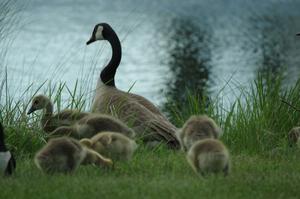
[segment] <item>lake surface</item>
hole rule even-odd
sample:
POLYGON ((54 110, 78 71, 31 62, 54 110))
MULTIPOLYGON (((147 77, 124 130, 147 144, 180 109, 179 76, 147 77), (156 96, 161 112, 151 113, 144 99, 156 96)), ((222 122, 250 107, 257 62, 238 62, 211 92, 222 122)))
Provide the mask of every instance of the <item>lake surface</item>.
MULTIPOLYGON (((109 60, 111 55, 110 45, 104 41, 85 46, 96 23, 107 22, 115 29, 122 42, 123 57, 116 76, 116 86, 123 90, 127 90, 134 84, 132 92, 142 95, 159 105, 165 103, 166 95, 179 96, 184 88, 199 89, 205 88, 212 95, 216 93, 230 81, 223 91, 223 96, 231 101, 234 95, 236 86, 246 86, 255 78, 258 71, 276 73, 282 66, 288 79, 287 84, 292 84, 299 75, 300 69, 300 38, 296 38, 295 33, 300 32, 300 1, 292 0, 239 0, 217 0, 213 1, 199 0, 176 0, 168 1, 154 0, 150 1, 130 0, 53 0, 49 1, 41 0, 29 0, 19 14, 21 18, 21 25, 16 25, 13 32, 13 43, 9 47, 5 61, 8 75, 8 85, 12 94, 20 96, 28 85, 33 82, 33 89, 37 87, 47 80, 53 82, 65 82, 68 87, 73 88, 77 79, 80 85, 88 94, 91 98, 101 69, 109 60)), ((2 65, 0 73, 4 74, 5 69, 2 65)))

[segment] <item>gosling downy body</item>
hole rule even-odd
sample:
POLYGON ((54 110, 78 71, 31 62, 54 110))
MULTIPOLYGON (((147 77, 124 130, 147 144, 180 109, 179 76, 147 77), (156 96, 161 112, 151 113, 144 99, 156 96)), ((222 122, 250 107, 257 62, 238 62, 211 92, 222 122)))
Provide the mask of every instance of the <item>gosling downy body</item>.
POLYGON ((16 167, 16 162, 13 155, 7 148, 5 142, 5 138, 4 131, 1 121, 0 123, 0 175, 4 175, 6 176, 11 175, 14 171, 16 167))
POLYGON ((94 136, 90 139, 83 139, 79 142, 89 148, 114 160, 124 160, 126 161, 131 159, 133 154, 137 147, 137 145, 135 141, 119 133, 113 132, 102 132, 94 136))
POLYGON ((296 127, 292 128, 288 134, 288 140, 289 146, 294 147, 292 146, 296 146, 300 147, 300 127, 296 127))
POLYGON ((96 152, 81 145, 80 142, 72 138, 66 137, 62 137, 60 138, 55 138, 50 140, 35 156, 35 163, 38 168, 44 172, 49 174, 58 173, 72 173, 78 168, 80 164, 95 164, 101 166, 112 166, 112 160, 103 157, 96 152))
POLYGON ((187 158, 188 162, 196 173, 200 174, 204 176, 212 173, 214 174, 223 172, 226 176, 229 172, 230 166, 229 153, 227 149, 223 143, 221 141, 214 139, 207 138, 207 139, 200 140, 194 143, 187 153, 187 158))
POLYGON ((112 58, 106 67, 101 71, 100 78, 97 85, 95 97, 93 101, 92 111, 114 115, 127 124, 131 124, 138 137, 142 138, 144 142, 149 142, 162 141, 167 143, 172 148, 178 149, 180 145, 175 135, 177 128, 167 120, 167 118, 148 100, 141 96, 122 91, 116 88, 114 79, 116 71, 121 61, 121 44, 118 37, 115 32, 111 27, 111 26, 105 23, 100 23, 95 26, 91 37, 87 44, 87 45, 98 40, 106 40, 112 45, 112 58))
POLYGON ((221 130, 218 126, 213 119, 205 115, 202 115, 198 116, 194 115, 189 118, 185 123, 182 128, 178 130, 177 135, 178 139, 180 140, 181 144, 183 150, 186 151, 193 145, 193 143, 199 140, 206 138, 215 138, 215 139, 219 138, 221 134, 221 130))
POLYGON ((94 114, 90 113, 90 114, 77 121, 76 123, 71 126, 62 126, 56 129, 52 132, 51 133, 52 136, 60 136, 64 135, 72 137, 79 139, 84 138, 89 138, 95 135, 100 132, 105 131, 111 131, 120 133, 128 137, 133 138, 135 137, 135 133, 134 131, 119 120, 108 115, 100 114, 94 114))
POLYGON ((54 114, 53 113, 53 105, 50 99, 46 96, 42 95, 38 95, 33 98, 31 106, 27 114, 30 114, 38 110, 44 110, 43 117, 42 115, 41 123, 42 127, 45 132, 49 133, 53 131, 57 128, 61 126, 69 126, 73 124, 78 120, 87 115, 89 114, 87 113, 78 111, 78 110, 65 109, 58 113, 54 114))

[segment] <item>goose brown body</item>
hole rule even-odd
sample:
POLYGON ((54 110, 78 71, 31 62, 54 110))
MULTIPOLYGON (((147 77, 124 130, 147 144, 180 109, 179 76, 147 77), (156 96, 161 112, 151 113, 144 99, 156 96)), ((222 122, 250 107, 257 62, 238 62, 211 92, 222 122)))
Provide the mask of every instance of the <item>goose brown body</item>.
POLYGON ((142 138, 145 142, 150 141, 156 140, 161 141, 166 141, 170 146, 178 147, 178 140, 174 137, 177 129, 174 125, 169 122, 166 117, 162 115, 158 109, 147 100, 144 98, 121 91, 113 87, 108 87, 102 84, 102 88, 97 88, 97 95, 94 102, 92 110, 94 112, 106 113, 107 114, 114 115, 124 122, 129 124, 134 130, 137 134, 137 138, 138 137, 142 138))

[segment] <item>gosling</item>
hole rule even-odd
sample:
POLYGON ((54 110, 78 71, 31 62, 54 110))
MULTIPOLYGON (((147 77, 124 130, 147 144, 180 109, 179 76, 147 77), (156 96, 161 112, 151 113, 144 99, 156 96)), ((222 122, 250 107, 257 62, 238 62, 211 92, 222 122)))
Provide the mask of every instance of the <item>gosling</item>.
POLYGON ((30 114, 38 110, 44 109, 44 113, 41 120, 41 123, 43 130, 53 136, 70 136, 79 139, 87 137, 91 137, 100 131, 114 131, 122 133, 129 137, 133 138, 135 135, 134 131, 119 120, 110 116, 102 114, 98 114, 83 112, 77 110, 67 109, 63 110, 59 113, 53 114, 53 105, 50 99, 43 95, 38 95, 33 98, 31 106, 27 114, 30 114))
POLYGON ((218 139, 220 136, 222 132, 220 128, 218 126, 213 119, 205 115, 196 116, 194 115, 189 118, 185 123, 182 128, 177 131, 177 136, 181 144, 182 150, 187 151, 193 144, 193 143, 199 140, 206 138, 211 138, 218 139))
POLYGON ((61 173, 72 173, 78 168, 80 164, 95 164, 102 167, 109 167, 113 165, 111 159, 105 158, 96 152, 81 145, 80 142, 72 138, 66 137, 59 138, 55 138, 50 140, 35 156, 34 162, 39 169, 48 174, 61 173))
POLYGON ((224 144, 220 141, 215 139, 207 138, 206 139, 200 140, 194 143, 187 153, 187 160, 190 165, 195 172, 202 175, 202 176, 206 176, 208 174, 215 174, 223 172, 225 176, 228 175, 230 167, 229 153, 227 149, 224 144))
POLYGON ((43 95, 37 95, 32 99, 32 103, 30 108, 27 113, 28 115, 38 110, 44 110, 44 112, 41 119, 41 125, 44 131, 48 133, 52 132, 53 131, 57 128, 61 126, 69 126, 73 124, 78 120, 82 118, 87 115, 88 115, 88 113, 77 111, 79 110, 66 109, 61 111, 61 112, 54 114, 53 111, 53 105, 51 101, 47 96, 43 95))
POLYGON ((131 159, 135 150, 137 149, 137 145, 135 141, 119 133, 113 132, 101 132, 94 136, 90 139, 85 138, 85 139, 80 140, 80 143, 93 150, 110 158, 114 160, 122 160, 127 161, 131 159))
POLYGON ((300 147, 300 127, 296 127, 292 128, 288 134, 288 142, 290 147, 296 146, 300 147))

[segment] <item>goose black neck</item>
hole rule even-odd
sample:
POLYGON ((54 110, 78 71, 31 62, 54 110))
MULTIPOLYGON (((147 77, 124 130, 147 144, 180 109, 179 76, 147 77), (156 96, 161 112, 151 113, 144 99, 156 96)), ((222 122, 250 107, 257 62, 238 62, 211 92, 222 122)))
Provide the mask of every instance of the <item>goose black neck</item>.
POLYGON ((114 79, 115 77, 116 71, 120 63, 121 59, 121 44, 119 39, 115 32, 112 31, 112 32, 109 38, 107 39, 110 44, 111 44, 112 50, 112 57, 110 61, 106 67, 101 71, 100 77, 102 82, 106 85, 115 87, 115 83, 114 79))
POLYGON ((0 152, 6 152, 7 150, 5 144, 4 136, 4 132, 2 124, 0 122, 0 152))

